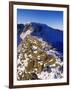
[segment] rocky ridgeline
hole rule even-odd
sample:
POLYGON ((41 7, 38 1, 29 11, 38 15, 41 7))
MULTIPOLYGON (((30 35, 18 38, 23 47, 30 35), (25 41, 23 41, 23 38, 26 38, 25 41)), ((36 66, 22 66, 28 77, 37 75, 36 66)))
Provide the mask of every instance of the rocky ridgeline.
POLYGON ((21 42, 18 46, 17 53, 17 80, 34 80, 39 79, 37 80, 49 79, 58 78, 62 78, 63 76, 63 63, 62 58, 59 57, 59 55, 56 55, 55 50, 50 44, 46 42, 41 39, 39 39, 36 37, 31 35, 27 35, 21 42))

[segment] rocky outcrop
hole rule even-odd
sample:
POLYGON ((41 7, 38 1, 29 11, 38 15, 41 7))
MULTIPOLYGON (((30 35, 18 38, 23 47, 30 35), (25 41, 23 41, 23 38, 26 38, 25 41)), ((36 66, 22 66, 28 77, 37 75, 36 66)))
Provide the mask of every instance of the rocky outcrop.
POLYGON ((30 35, 31 34, 27 34, 24 39, 23 38, 21 42, 18 46, 17 53, 17 60, 18 58, 17 63, 17 80, 33 80, 40 79, 38 80, 57 78, 62 78, 63 76, 63 72, 61 70, 62 65, 63 67, 63 63, 60 58, 59 55, 56 55, 55 50, 48 42, 43 41, 43 40, 38 38, 38 37, 30 35))

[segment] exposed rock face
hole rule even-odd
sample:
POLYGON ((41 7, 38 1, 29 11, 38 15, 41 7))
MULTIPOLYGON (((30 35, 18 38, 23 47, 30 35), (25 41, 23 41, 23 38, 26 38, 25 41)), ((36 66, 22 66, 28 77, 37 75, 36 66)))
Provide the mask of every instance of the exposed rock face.
POLYGON ((35 36, 33 36, 31 35, 32 31, 31 24, 29 24, 25 26, 25 32, 21 32, 23 33, 20 35, 22 39, 21 43, 18 45, 17 54, 17 60, 18 58, 17 63, 17 80, 32 80, 41 79, 39 80, 47 79, 58 78, 62 78, 63 76, 63 71, 62 73, 63 68, 61 67, 63 67, 63 63, 60 57, 61 56, 56 54, 56 50, 47 42, 46 42, 39 38, 35 36))

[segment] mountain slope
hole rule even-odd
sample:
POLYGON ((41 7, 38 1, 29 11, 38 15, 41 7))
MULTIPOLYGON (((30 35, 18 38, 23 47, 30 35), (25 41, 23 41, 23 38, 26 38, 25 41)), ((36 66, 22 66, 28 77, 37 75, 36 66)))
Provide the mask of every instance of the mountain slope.
POLYGON ((17 45, 18 43, 18 46, 21 41, 20 34, 23 32, 24 26, 23 24, 17 24, 17 45))
POLYGON ((20 30, 20 33, 18 33, 18 45, 20 43, 21 39, 20 40, 20 35, 22 32, 22 31, 26 32, 26 30, 27 30, 31 28, 32 28, 33 32, 32 31, 31 35, 36 36, 39 38, 41 38, 45 41, 48 42, 55 48, 62 53, 63 51, 63 31, 56 29, 54 29, 45 24, 38 23, 32 22, 30 23, 28 23, 24 25, 19 25, 17 26, 21 28, 17 29, 20 30))

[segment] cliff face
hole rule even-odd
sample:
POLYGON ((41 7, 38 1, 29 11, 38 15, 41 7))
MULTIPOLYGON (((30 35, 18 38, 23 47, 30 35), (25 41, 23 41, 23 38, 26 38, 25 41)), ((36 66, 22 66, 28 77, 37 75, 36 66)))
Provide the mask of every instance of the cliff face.
MULTIPOLYGON (((55 48, 51 43, 52 42, 48 42, 48 40, 46 41, 47 38, 46 38, 48 35, 49 33, 46 34, 45 32, 46 30, 46 32, 49 31, 44 29, 44 33, 43 31, 42 28, 45 27, 46 27, 48 26, 44 24, 32 23, 28 24, 30 23, 26 24, 25 23, 23 31, 20 34, 21 41, 18 46, 17 53, 17 80, 37 80, 35 79, 40 80, 53 79, 62 78, 63 76, 63 60, 62 56, 55 48), (45 34, 45 38, 43 35, 43 34, 45 34), (42 37, 43 37, 42 39, 41 37, 42 37), (31 33, 28 33, 29 32, 31 33), (43 33, 40 33, 41 32, 43 33)), ((57 31, 57 33, 60 32, 62 31, 57 31)))

